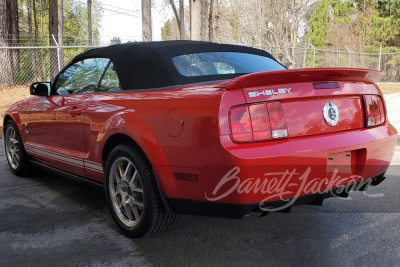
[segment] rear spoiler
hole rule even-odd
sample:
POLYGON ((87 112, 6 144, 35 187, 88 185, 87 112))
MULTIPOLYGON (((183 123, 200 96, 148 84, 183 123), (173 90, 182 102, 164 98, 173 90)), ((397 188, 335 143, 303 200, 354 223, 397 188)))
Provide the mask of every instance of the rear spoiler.
POLYGON ((379 71, 366 69, 348 68, 308 68, 306 69, 296 69, 262 72, 249 74, 228 80, 217 85, 218 88, 235 89, 250 87, 265 86, 283 84, 291 83, 314 82, 344 81, 357 82, 377 83, 383 74, 379 71))

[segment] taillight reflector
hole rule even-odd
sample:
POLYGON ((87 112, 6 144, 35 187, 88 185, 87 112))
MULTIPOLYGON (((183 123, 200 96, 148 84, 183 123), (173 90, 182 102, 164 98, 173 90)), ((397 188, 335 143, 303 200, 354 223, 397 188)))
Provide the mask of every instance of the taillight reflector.
POLYGON ((236 142, 247 142, 267 140, 282 138, 286 138, 288 135, 286 123, 280 102, 271 102, 269 103, 254 104, 243 106, 235 107, 230 110, 230 115, 231 137, 236 142))

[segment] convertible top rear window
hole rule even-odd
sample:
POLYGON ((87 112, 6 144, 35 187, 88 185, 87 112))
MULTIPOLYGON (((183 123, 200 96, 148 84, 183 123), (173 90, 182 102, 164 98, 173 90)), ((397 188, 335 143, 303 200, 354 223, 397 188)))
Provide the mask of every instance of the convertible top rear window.
POLYGON ((270 58, 258 55, 238 52, 205 52, 203 53, 196 53, 177 56, 172 58, 174 65, 180 74, 187 77, 191 77, 213 75, 238 74, 243 74, 267 71, 281 70, 285 69, 284 67, 274 60, 270 58))

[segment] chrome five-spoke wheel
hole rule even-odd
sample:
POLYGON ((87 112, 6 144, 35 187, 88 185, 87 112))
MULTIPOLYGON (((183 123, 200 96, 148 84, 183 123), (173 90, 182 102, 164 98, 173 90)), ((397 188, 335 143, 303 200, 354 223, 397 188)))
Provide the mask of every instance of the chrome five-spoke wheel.
POLYGON ((110 194, 114 210, 123 224, 129 227, 132 227, 136 225, 140 222, 144 208, 144 195, 142 181, 139 173, 132 161, 125 157, 121 157, 115 160, 111 168, 111 176, 109 180, 109 186, 110 194))
POLYGON ((24 176, 31 167, 28 155, 26 153, 22 139, 19 132, 16 124, 13 120, 9 120, 6 124, 4 129, 4 141, 6 156, 8 162, 11 169, 13 173, 19 176, 24 176))
POLYGON ((20 146, 17 134, 14 128, 10 126, 6 130, 5 137, 5 141, 6 155, 9 163, 12 169, 16 169, 19 167, 21 159, 21 155, 20 146))

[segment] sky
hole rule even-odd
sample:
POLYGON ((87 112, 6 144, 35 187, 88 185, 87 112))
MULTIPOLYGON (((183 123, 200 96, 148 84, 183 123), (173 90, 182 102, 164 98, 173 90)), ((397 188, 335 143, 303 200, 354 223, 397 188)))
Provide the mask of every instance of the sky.
MULTIPOLYGON (((141 13, 141 0, 100 0, 103 10, 103 15, 101 20, 100 39, 101 44, 108 44, 113 37, 121 37, 122 42, 133 41, 142 41, 142 33, 141 26, 142 28, 141 13)), ((172 17, 172 13, 168 6, 164 11, 163 8, 163 0, 153 0, 152 17, 153 39, 154 41, 161 40, 161 29, 167 19, 172 17)))

